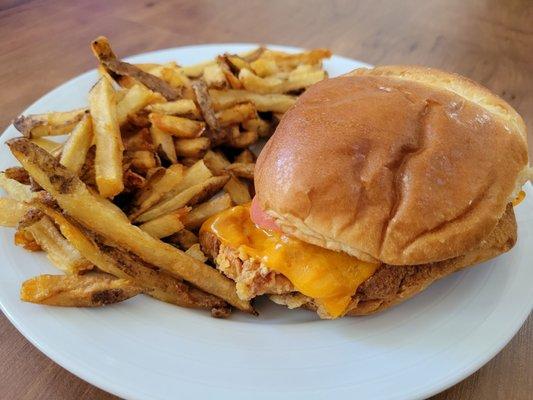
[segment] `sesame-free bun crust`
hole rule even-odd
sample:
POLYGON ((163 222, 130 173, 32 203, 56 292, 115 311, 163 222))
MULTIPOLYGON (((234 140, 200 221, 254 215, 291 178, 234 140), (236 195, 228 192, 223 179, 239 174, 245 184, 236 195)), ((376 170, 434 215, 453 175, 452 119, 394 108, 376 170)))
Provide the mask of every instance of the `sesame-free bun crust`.
POLYGON ((309 88, 283 117, 276 131, 261 153, 256 165, 255 186, 260 204, 278 223, 284 231, 306 241, 325 247, 346 252, 362 259, 396 265, 424 264, 453 258, 467 253, 492 231, 527 176, 528 161, 525 125, 520 117, 507 103, 484 88, 463 77, 428 68, 392 66, 357 70, 345 76, 323 81, 309 88))

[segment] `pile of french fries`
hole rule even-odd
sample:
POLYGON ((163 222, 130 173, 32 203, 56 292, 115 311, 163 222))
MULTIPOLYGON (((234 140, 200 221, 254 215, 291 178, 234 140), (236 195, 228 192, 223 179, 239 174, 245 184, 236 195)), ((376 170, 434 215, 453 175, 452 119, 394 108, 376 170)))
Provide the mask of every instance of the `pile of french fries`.
POLYGON ((245 54, 225 54, 202 64, 185 67, 173 63, 132 65, 117 59, 105 37, 99 37, 90 45, 98 61, 100 78, 88 93, 88 108, 19 117, 13 123, 22 136, 6 142, 21 166, 9 168, 0 174, 0 186, 8 195, 0 198, 0 226, 16 228, 14 243, 30 251, 44 251, 50 261, 64 275, 41 275, 24 282, 21 288, 21 300, 55 306, 93 307, 119 302, 142 293, 178 306, 208 309, 214 317, 228 317, 232 307, 251 313, 256 313, 250 303, 237 298, 234 283, 210 265, 198 242, 198 229, 207 218, 234 205, 248 203, 254 194, 253 181, 255 156, 250 147, 271 134, 281 117, 307 87, 327 77, 321 61, 331 55, 328 50, 318 49, 296 54, 289 54, 261 47, 245 54), (64 143, 46 137, 67 135, 64 143))

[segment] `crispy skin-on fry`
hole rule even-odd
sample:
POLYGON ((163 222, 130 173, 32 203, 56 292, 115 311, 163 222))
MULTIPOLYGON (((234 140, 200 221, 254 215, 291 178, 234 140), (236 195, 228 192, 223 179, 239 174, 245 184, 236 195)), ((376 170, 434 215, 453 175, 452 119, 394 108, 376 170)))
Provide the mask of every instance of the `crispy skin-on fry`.
POLYGON ((231 164, 227 159, 221 152, 209 150, 205 155, 203 159, 204 163, 214 175, 219 175, 226 174, 225 168, 231 164))
POLYGON ((285 70, 294 68, 301 64, 318 64, 322 59, 331 57, 331 51, 328 49, 319 49, 321 48, 293 54, 283 52, 266 49, 261 55, 261 58, 274 60, 280 68, 285 70))
POLYGON ((259 137, 258 133, 254 131, 247 131, 241 132, 238 127, 234 127, 231 132, 231 135, 229 136, 228 145, 232 147, 239 148, 246 148, 250 146, 258 141, 259 137))
POLYGON ((271 111, 285 113, 295 102, 297 97, 283 94, 259 94, 244 90, 228 90, 224 91, 213 89, 209 90, 215 111, 221 110, 232 106, 238 103, 247 102, 252 102, 256 107, 258 111, 263 112, 271 111))
POLYGON ((92 120, 90 115, 86 113, 72 132, 64 146, 61 155, 60 162, 68 169, 77 174, 79 174, 85 161, 89 149, 93 141, 92 120))
POLYGON ((143 289, 145 293, 157 299, 180 306, 198 308, 218 308, 227 307, 226 303, 222 300, 184 283, 163 272, 157 270, 157 268, 144 262, 136 256, 105 244, 94 233, 85 230, 57 211, 38 203, 39 208, 59 225, 61 232, 78 251, 101 270, 117 277, 130 280, 143 289))
POLYGON ((0 175, 0 187, 12 198, 19 201, 29 201, 33 198, 34 194, 31 190, 30 186, 21 183, 13 179, 10 179, 5 176, 5 173, 1 172, 0 175))
POLYGON ((187 99, 181 99, 176 101, 161 103, 150 104, 145 109, 154 113, 169 115, 176 115, 190 118, 197 119, 201 117, 200 113, 193 100, 187 99))
POLYGON ((117 102, 116 112, 119 125, 122 125, 128 121, 128 115, 136 113, 148 105, 155 102, 161 102, 166 100, 162 96, 152 91, 141 85, 135 85, 129 89, 121 100, 117 102))
POLYGON ((139 228, 123 220, 122 217, 116 218, 112 208, 103 204, 106 200, 91 193, 82 181, 61 165, 56 160, 43 150, 32 144, 29 140, 22 138, 8 140, 8 145, 14 155, 28 172, 40 185, 52 195, 62 209, 75 219, 90 229, 137 255, 145 261, 162 269, 176 278, 185 280, 200 288, 225 300, 241 310, 253 313, 253 309, 249 303, 238 298, 234 282, 223 276, 219 272, 187 255, 170 245, 153 238, 139 228))
POLYGON ((261 77, 265 77, 273 75, 279 72, 279 68, 275 61, 271 59, 260 58, 250 63, 250 67, 255 73, 257 75, 261 77))
POLYGON ((86 109, 77 109, 72 111, 60 112, 53 112, 42 114, 38 114, 25 116, 21 115, 13 122, 15 128, 25 136, 29 138, 34 138, 46 136, 61 135, 68 133, 75 127, 87 111, 86 109))
POLYGON ((220 128, 215 113, 214 109, 212 105, 212 101, 210 96, 205 82, 200 80, 193 82, 192 87, 195 94, 197 102, 199 106, 202 116, 206 122, 209 128, 216 131, 220 128))
POLYGON ((228 193, 233 203, 237 205, 245 204, 251 202, 251 197, 248 188, 246 184, 235 177, 231 177, 224 187, 224 192, 228 193))
POLYGON ((253 179, 254 175, 255 163, 234 163, 226 167, 226 171, 227 171, 238 177, 240 177, 248 179, 253 179))
POLYGON ((180 69, 175 63, 172 62, 161 65, 152 68, 147 72, 161 79, 166 82, 171 86, 179 90, 182 90, 184 86, 188 85, 189 81, 185 74, 182 73, 180 69))
POLYGON ((242 122, 242 127, 246 130, 250 131, 254 131, 258 133, 259 137, 266 137, 270 136, 273 130, 271 123, 268 122, 258 117, 242 122))
POLYGON ((156 167, 156 160, 153 152, 145 150, 135 151, 130 153, 131 163, 131 167, 135 170, 143 174, 146 174, 148 170, 152 169, 152 168, 156 167))
POLYGON ((212 65, 207 65, 203 71, 203 78, 206 84, 209 88, 213 88, 222 89, 228 87, 228 82, 222 69, 217 63, 212 65))
POLYGON ((125 192, 132 192, 140 189, 145 185, 146 179, 142 176, 136 173, 131 170, 127 170, 124 174, 124 178, 125 192))
POLYGON ((0 226, 9 227, 16 227, 20 221, 24 216, 30 207, 25 203, 14 199, 8 198, 0 198, 0 226))
POLYGON ((188 249, 195 244, 199 243, 199 237, 191 231, 187 229, 183 229, 178 232, 172 235, 165 239, 167 241, 174 244, 179 245, 183 249, 187 250, 188 249))
POLYGON ((250 102, 237 104, 224 110, 219 111, 216 115, 219 122, 220 126, 225 127, 235 124, 238 124, 254 118, 257 116, 256 110, 254 105, 250 102))
POLYGON ((212 177, 200 183, 190 187, 180 192, 176 195, 148 210, 137 218, 137 222, 143 222, 150 221, 156 218, 188 205, 193 205, 206 199, 212 196, 222 189, 229 179, 228 175, 220 176, 212 177))
POLYGON ((244 149, 240 154, 235 157, 235 163, 254 163, 255 161, 255 157, 253 153, 248 149, 244 149))
POLYGON ((209 148, 211 143, 209 138, 205 137, 200 137, 192 139, 179 139, 175 141, 176 154, 181 157, 189 157, 198 159, 203 157, 209 148))
POLYGON ((154 125, 150 127, 151 138, 152 136, 152 141, 157 150, 158 155, 169 161, 170 163, 175 164, 178 162, 173 139, 172 136, 164 132, 154 125))
POLYGON ((206 262, 208 258, 206 256, 202 251, 199 243, 195 243, 197 244, 194 244, 185 251, 188 254, 192 257, 202 262, 206 262))
POLYGON ((29 279, 22 284, 20 295, 21 300, 34 303, 53 306, 74 307, 97 307, 120 302, 135 296, 143 291, 140 288, 134 285, 128 280, 115 278, 106 274, 88 274, 79 276, 73 275, 69 276, 61 275, 42 275, 29 279))
POLYGON ((64 144, 60 143, 47 139, 43 137, 36 137, 30 139, 33 143, 37 145, 47 151, 54 156, 56 156, 61 152, 63 145, 64 144))
POLYGON ((229 64, 224 56, 220 56, 218 57, 217 58, 217 63, 224 75, 231 88, 236 89, 242 89, 242 84, 238 78, 235 75, 231 69, 229 64))
POLYGON ((35 240, 30 232, 26 230, 19 227, 15 233, 14 238, 14 242, 16 246, 22 247, 26 250, 33 252, 42 251, 42 249, 39 245, 35 240))
POLYGON ((178 164, 174 164, 167 169, 159 173, 152 175, 143 189, 136 196, 133 201, 133 208, 130 214, 130 218, 134 219, 141 214, 162 200, 167 193, 169 193, 181 183, 184 177, 184 170, 182 165, 178 164))
POLYGON ((237 72, 244 68, 250 68, 248 61, 243 58, 242 56, 230 54, 224 54, 224 58, 228 64, 231 70, 237 72))
POLYGON ((153 144, 151 135, 148 128, 142 128, 136 132, 132 132, 122 133, 122 139, 124 147, 126 151, 136 151, 143 150, 154 151, 155 147, 153 144))
POLYGON ((325 71, 319 70, 307 72, 303 72, 296 74, 289 74, 288 79, 282 79, 275 77, 267 77, 263 78, 256 75, 248 69, 242 69, 239 74, 239 78, 245 89, 253 92, 266 94, 267 93, 283 93, 300 90, 308 87, 317 82, 323 80, 326 76, 325 71))
POLYGON ((204 203, 198 205, 191 210, 188 214, 183 217, 182 221, 185 226, 189 229, 197 228, 210 217, 227 209, 232 206, 231 198, 228 194, 224 194, 224 195, 214 198, 204 203))
POLYGON ((183 70, 186 75, 191 78, 198 78, 202 75, 205 68, 211 65, 215 65, 217 61, 213 60, 209 60, 211 61, 208 61, 189 66, 182 67, 183 70))
POLYGON ((16 181, 22 184, 27 185, 31 184, 29 175, 28 174, 22 167, 8 167, 4 172, 4 174, 7 179, 11 179, 16 181))
POLYGON ((162 238, 167 237, 179 231, 184 227, 180 219, 188 212, 188 209, 179 209, 170 213, 151 220, 139 226, 139 227, 152 236, 156 238, 162 238))
POLYGON ((153 113, 149 115, 150 122, 162 131, 177 137, 180 138, 198 138, 205 131, 205 123, 203 122, 175 116, 153 113))
POLYGON ((105 197, 112 197, 121 192, 124 188, 123 182, 122 155, 123 147, 120 130, 117 118, 115 98, 113 89, 110 82, 106 79, 100 79, 97 84, 93 87, 89 93, 89 102, 96 147, 95 162, 95 178, 98 189, 101 195, 105 197))
POLYGON ((92 264, 79 253, 61 234, 56 227, 48 217, 44 216, 36 222, 26 228, 32 235, 35 240, 39 245, 47 254, 48 259, 52 262, 53 265, 67 274, 77 274, 80 272, 92 269, 92 264))
POLYGON ((112 50, 107 38, 101 36, 92 42, 91 48, 98 60, 105 66, 107 70, 119 76, 126 76, 131 77, 137 80, 152 91, 160 93, 168 100, 175 100, 181 97, 181 91, 173 87, 163 80, 155 76, 145 72, 139 68, 131 64, 118 60, 112 50))

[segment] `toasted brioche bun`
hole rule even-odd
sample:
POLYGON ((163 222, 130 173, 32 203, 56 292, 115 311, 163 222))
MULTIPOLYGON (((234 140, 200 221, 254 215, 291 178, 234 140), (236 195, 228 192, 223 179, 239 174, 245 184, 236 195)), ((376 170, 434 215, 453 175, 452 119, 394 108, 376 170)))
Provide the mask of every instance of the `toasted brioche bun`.
POLYGON ((484 88, 460 76, 428 68, 392 66, 357 70, 345 76, 323 81, 310 87, 283 117, 276 131, 259 156, 255 173, 255 188, 261 207, 272 216, 285 232, 316 245, 346 252, 363 260, 395 265, 427 264, 459 257, 471 251, 493 231, 509 203, 519 191, 528 174, 527 134, 523 120, 507 103, 484 88))

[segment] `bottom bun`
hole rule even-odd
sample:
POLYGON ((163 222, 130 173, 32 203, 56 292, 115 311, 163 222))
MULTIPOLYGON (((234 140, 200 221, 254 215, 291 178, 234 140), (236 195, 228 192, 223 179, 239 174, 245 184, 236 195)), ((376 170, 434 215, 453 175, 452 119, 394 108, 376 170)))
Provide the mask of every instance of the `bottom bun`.
MULTIPOLYGON (((360 286, 349 305, 346 315, 353 316, 360 316, 379 312, 404 301, 421 292, 434 282, 454 272, 493 258, 511 249, 517 241, 517 229, 515 217, 512 205, 508 205, 506 211, 493 231, 480 243, 474 249, 463 255, 455 258, 434 263, 410 266, 403 266, 383 265, 366 281, 360 286)), ((303 307, 317 312, 317 307, 311 299, 298 293, 288 293, 269 296, 272 300, 278 304, 286 305, 290 308, 303 307)))

